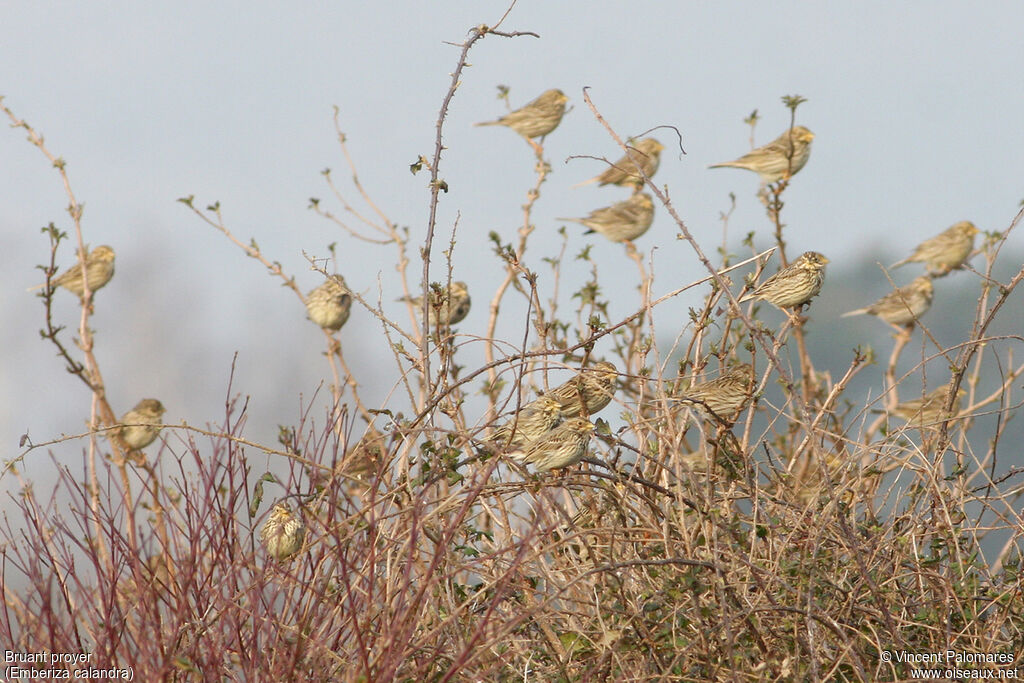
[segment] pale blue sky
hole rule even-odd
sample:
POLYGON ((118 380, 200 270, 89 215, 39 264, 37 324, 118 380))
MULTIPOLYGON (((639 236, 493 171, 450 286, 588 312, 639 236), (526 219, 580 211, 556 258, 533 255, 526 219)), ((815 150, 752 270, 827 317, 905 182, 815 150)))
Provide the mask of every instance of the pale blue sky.
MULTIPOLYGON (((117 248, 117 278, 100 295, 94 327, 111 401, 120 413, 144 395, 163 398, 171 421, 205 422, 221 415, 232 353, 240 351, 234 390, 252 395, 249 436, 272 441, 278 422, 291 423, 327 372, 321 336, 294 299, 225 239, 196 219, 174 199, 192 193, 200 206, 219 199, 229 226, 243 239, 253 238, 308 288, 316 283, 300 252, 325 253, 325 244, 337 240, 347 281, 375 298, 379 275, 387 303, 400 293, 392 281, 391 250, 356 243, 307 210, 309 196, 329 197, 319 172, 330 166, 343 186, 347 172, 334 140, 331 106, 337 105, 364 185, 392 219, 420 235, 427 217, 426 176, 409 174, 409 163, 432 150, 436 115, 458 55, 456 46, 471 26, 497 21, 507 4, 490 0, 442 3, 266 3, 21 3, 3 10, 0 94, 68 163, 74 189, 85 206, 86 241, 117 248)), ((557 252, 556 216, 580 215, 623 198, 620 191, 569 186, 602 170, 597 161, 565 159, 574 154, 620 156, 581 98, 584 85, 611 124, 625 135, 670 124, 681 130, 686 156, 673 155, 669 131, 656 133, 668 148, 656 180, 667 185, 678 211, 709 253, 721 242, 720 214, 734 191, 739 203, 730 226, 730 245, 755 229, 761 246, 770 244, 752 173, 706 168, 747 150, 746 116, 756 107, 763 116, 757 142, 773 139, 789 123, 780 95, 804 95, 798 119, 817 134, 810 162, 787 193, 787 235, 793 250, 818 249, 832 258, 832 273, 855 267, 881 242, 895 242, 897 255, 958 220, 971 219, 982 229, 1004 229, 1024 195, 1024 129, 1021 125, 1024 5, 1009 3, 921 2, 635 3, 519 1, 502 28, 537 32, 541 38, 486 38, 475 47, 447 123, 442 174, 452 190, 442 198, 440 235, 461 217, 454 269, 477 293, 475 309, 459 331, 483 332, 487 302, 501 276, 485 239, 491 229, 511 240, 533 172, 530 149, 510 130, 470 126, 503 113, 494 86, 508 84, 517 107, 551 86, 565 90, 574 107, 545 146, 554 171, 536 208, 530 265, 547 276, 538 259, 557 252)), ((9 454, 26 428, 36 441, 79 430, 88 411, 88 392, 64 372, 51 347, 38 339, 42 308, 24 289, 41 278, 32 266, 47 258, 40 227, 52 221, 69 229, 59 178, 18 130, 0 134, 0 219, 6 251, 1 432, 9 454)), ((658 294, 702 275, 662 209, 639 247, 654 252, 658 294)), ((367 370, 368 394, 393 382, 393 367, 367 338, 368 314, 357 310, 340 338, 367 370)), ((622 316, 636 308, 635 270, 616 246, 597 239, 594 253, 604 272, 621 271, 626 294, 612 312, 622 316)), ((62 292, 57 313, 72 328, 77 320, 74 299, 62 292)), ((579 265, 567 262, 562 297, 585 276, 579 265)), ((661 314, 666 324, 682 319, 690 299, 661 314)), ((589 242, 570 226, 569 256, 589 242)), ((63 266, 74 258, 70 246, 61 253, 63 266)), ((823 326, 839 311, 820 311, 823 326)))

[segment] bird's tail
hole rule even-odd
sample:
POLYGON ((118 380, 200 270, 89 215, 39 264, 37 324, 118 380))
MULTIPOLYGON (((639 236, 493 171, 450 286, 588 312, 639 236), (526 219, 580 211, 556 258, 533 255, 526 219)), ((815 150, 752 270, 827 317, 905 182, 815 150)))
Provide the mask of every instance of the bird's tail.
POLYGON ((867 308, 861 308, 844 313, 840 317, 844 318, 858 315, 867 314, 867 308))
POLYGON ((479 127, 480 126, 485 126, 500 125, 502 121, 498 120, 494 120, 492 121, 479 122, 472 125, 479 127))
POLYGON ((504 453, 504 455, 520 463, 526 463, 525 455, 525 450, 521 448, 518 448, 504 453))
POLYGON ((889 266, 890 269, 894 269, 902 266, 910 262, 910 256, 908 258, 898 261, 889 266))
POLYGON ((583 223, 583 219, 577 218, 563 217, 559 217, 554 220, 558 221, 562 221, 578 223, 578 224, 585 225, 585 223, 583 223))
POLYGON ((731 161, 727 162, 722 162, 714 164, 708 166, 708 168, 718 168, 725 167, 746 169, 747 166, 737 161, 731 161))
POLYGON ((591 184, 597 182, 599 175, 589 179, 575 184, 570 187, 575 188, 591 184))

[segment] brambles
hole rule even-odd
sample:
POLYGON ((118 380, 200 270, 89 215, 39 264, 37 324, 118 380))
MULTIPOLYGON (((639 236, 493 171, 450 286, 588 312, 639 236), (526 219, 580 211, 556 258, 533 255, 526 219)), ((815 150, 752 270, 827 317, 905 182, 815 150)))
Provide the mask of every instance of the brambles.
POLYGON ((874 315, 886 322, 898 326, 907 325, 913 323, 931 307, 934 292, 934 288, 930 278, 926 276, 920 276, 909 284, 886 295, 868 307, 858 309, 844 313, 842 317, 847 317, 864 314, 874 315))
POLYGON ((480 126, 501 125, 507 126, 527 139, 543 137, 549 134, 557 128, 563 118, 568 97, 560 90, 551 88, 523 107, 508 114, 495 121, 482 122, 474 125, 480 126))
MULTIPOLYGON (((97 468, 60 468, 63 484, 78 503, 69 525, 48 522, 29 487, 13 502, 26 512, 14 539, 0 538, 30 597, 9 591, 8 612, 28 636, 5 639, 71 652, 78 633, 107 633, 114 623, 149 681, 206 670, 230 679, 305 680, 593 680, 715 679, 727 667, 749 678, 867 680, 890 675, 875 669, 880 648, 907 642, 928 651, 963 645, 995 652, 1015 637, 1021 581, 973 559, 988 530, 1019 535, 1012 499, 990 494, 1001 432, 979 438, 972 414, 948 423, 949 443, 912 429, 865 428, 863 398, 848 388, 869 354, 855 351, 847 369, 794 342, 796 330, 762 325, 757 307, 730 306, 737 272, 762 255, 737 264, 728 239, 704 260, 714 280, 691 280, 694 253, 672 254, 653 278, 654 251, 635 282, 619 249, 582 250, 586 281, 567 265, 573 255, 528 243, 548 170, 540 160, 522 212, 494 211, 496 265, 480 261, 462 227, 428 224, 445 246, 416 245, 375 205, 383 238, 365 243, 396 245, 394 258, 364 257, 382 274, 376 301, 388 301, 423 280, 428 322, 410 330, 384 305, 364 302, 365 282, 349 291, 340 277, 328 279, 304 299, 313 322, 331 331, 343 326, 353 299, 361 304, 360 355, 328 338, 322 393, 302 393, 297 426, 282 425, 273 447, 244 434, 246 402, 230 402, 222 427, 181 427, 184 438, 169 439, 152 468, 120 472, 100 456, 97 468), (463 321, 469 308, 469 286, 430 284, 451 272, 467 279, 492 326, 470 325, 443 341, 421 331, 463 321), (526 398, 538 370, 584 358, 575 376, 533 401, 526 398), (525 476, 513 457, 540 472, 569 467, 583 459, 598 466, 558 480, 525 476), (259 527, 265 483, 286 490, 293 507, 276 504, 259 527), (138 590, 129 606, 90 598, 117 594, 118 582, 138 590), (145 557, 161 557, 167 576, 151 582, 145 557), (683 389, 672 367, 678 361, 682 377, 708 379, 683 389), (508 396, 523 397, 518 415, 507 416, 508 396), (954 518, 976 509, 992 512, 989 518, 954 518), (589 422, 615 400, 608 421, 589 422), (917 437, 937 454, 925 461, 917 437), (100 474, 83 487, 78 472, 100 474), (700 411, 712 421, 678 419, 700 411), (754 403, 757 376, 766 384, 754 403)), ((896 352, 884 378, 872 377, 873 398, 946 365, 959 382, 989 383, 1005 340, 986 333, 980 317, 969 340, 923 335, 919 359, 896 352)), ((787 309, 804 305, 821 289, 827 257, 810 251, 748 294, 787 309)), ((634 234, 605 219, 617 206, 638 207, 642 226, 651 197, 642 192, 580 220, 613 239, 634 234)), ((831 326, 839 312, 817 305, 808 333, 847 348, 831 326)), ((984 411, 1010 415, 1019 369, 1009 362, 1002 404, 994 391, 984 411)), ((923 423, 940 414, 908 401, 893 412, 923 423)), ((671 187, 650 187, 674 217, 671 187)), ((281 357, 315 359, 308 349, 284 347, 281 357)), ((460 195, 453 181, 447 216, 458 216, 460 195)), ((344 267, 365 256, 346 243, 344 267)), ((268 266, 301 299, 295 280, 268 266)), ((1005 567, 1017 567, 1009 551, 996 558, 1005 567)), ((93 397, 102 406, 103 389, 95 375, 93 397)), ((117 422, 98 410, 100 426, 117 422)), ((658 234, 661 256, 672 246, 658 234)), ((780 219, 777 248, 785 256, 780 219)))
POLYGON ((733 161, 714 164, 708 168, 730 167, 750 170, 758 174, 763 184, 773 183, 796 174, 805 166, 809 158, 814 134, 802 125, 786 131, 773 141, 748 153, 733 161))
POLYGON ((279 562, 284 562, 290 559, 301 550, 305 539, 306 528, 299 516, 292 512, 291 508, 286 503, 276 503, 260 532, 260 538, 268 553, 279 562))
POLYGON ((607 169, 595 177, 577 184, 581 186, 596 182, 599 186, 612 185, 632 187, 637 191, 644 185, 644 177, 638 173, 638 168, 649 178, 653 177, 660 165, 660 153, 664 148, 662 144, 653 138, 644 138, 628 145, 627 152, 607 169))
POLYGON ((795 261, 758 286, 750 293, 739 299, 739 304, 755 299, 765 300, 780 308, 797 307, 807 303, 820 292, 825 276, 825 267, 830 260, 818 252, 810 251, 804 253, 795 261))
POLYGON ((627 200, 593 211, 585 218, 558 218, 562 220, 576 222, 590 228, 585 234, 597 232, 613 242, 632 241, 645 234, 653 222, 654 206, 651 196, 645 193, 636 193, 627 200))
POLYGON ((567 468, 579 462, 586 453, 594 425, 585 418, 575 417, 568 420, 554 429, 550 430, 521 450, 509 453, 510 457, 520 462, 533 465, 538 472, 567 468))
POLYGON ((893 264, 890 268, 896 268, 911 262, 923 263, 930 276, 941 277, 962 266, 973 250, 974 239, 979 230, 970 221, 960 221, 938 235, 919 244, 910 256, 893 264))
POLYGON ((306 299, 306 306, 309 318, 320 327, 326 330, 337 331, 346 323, 349 317, 352 302, 352 298, 346 286, 343 278, 339 275, 331 275, 325 282, 308 293, 306 299))

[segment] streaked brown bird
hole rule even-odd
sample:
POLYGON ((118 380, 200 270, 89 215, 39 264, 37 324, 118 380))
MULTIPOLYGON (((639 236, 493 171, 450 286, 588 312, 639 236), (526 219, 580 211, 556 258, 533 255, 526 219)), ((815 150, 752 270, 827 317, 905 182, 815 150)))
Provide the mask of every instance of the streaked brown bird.
POLYGON ((493 433, 490 440, 502 447, 518 448, 527 445, 558 425, 561 421, 562 415, 561 403, 552 396, 542 396, 522 407, 517 416, 509 419, 493 433))
POLYGON ((562 415, 567 418, 578 417, 584 413, 588 416, 596 413, 605 408, 611 401, 615 390, 614 383, 618 375, 616 366, 610 362, 605 361, 596 363, 592 368, 581 369, 576 376, 545 394, 559 401, 562 408, 562 415))
POLYGON ((139 450, 151 444, 158 436, 162 422, 162 415, 167 411, 158 399, 143 399, 123 415, 116 431, 118 435, 130 450, 139 450))
MULTIPOLYGON (((90 291, 94 293, 108 283, 114 275, 115 253, 112 247, 105 245, 101 245, 88 252, 85 259, 86 275, 90 291)), ((81 298, 84 294, 84 285, 80 260, 51 281, 54 287, 63 287, 81 298)), ((29 291, 42 288, 44 285, 33 286, 29 291)))
POLYGON ((326 330, 335 331, 339 330, 348 320, 352 303, 352 298, 342 276, 334 274, 327 278, 325 282, 308 293, 306 299, 306 305, 309 318, 320 327, 326 330))
POLYGON ((830 261, 823 255, 812 250, 804 253, 788 266, 779 271, 738 301, 742 303, 755 299, 761 299, 781 308, 797 307, 807 303, 820 292, 824 281, 826 264, 830 261))
MULTIPOLYGON (((432 284, 428 296, 428 315, 429 325, 431 329, 453 325, 459 323, 469 314, 471 302, 467 284, 461 281, 453 281, 448 289, 440 285, 432 284)), ((411 302, 417 311, 422 312, 423 297, 404 297, 398 300, 411 302)))
POLYGON ((863 314, 875 315, 882 320, 893 325, 900 326, 908 325, 914 322, 930 308, 933 300, 934 288, 929 276, 919 276, 910 283, 891 292, 869 306, 844 313, 841 317, 848 317, 863 314))
POLYGON ((940 277, 963 265, 973 251, 975 235, 980 231, 969 221, 960 221, 938 235, 919 244, 910 256, 893 264, 890 268, 896 268, 911 262, 923 263, 930 275, 940 277))
POLYGON ((916 426, 927 426, 958 415, 962 404, 962 400, 966 393, 963 389, 959 389, 953 404, 951 413, 946 413, 944 410, 949 393, 949 385, 943 385, 924 396, 900 403, 892 410, 893 414, 916 426))
POLYGON ((680 398, 695 403, 703 412, 712 414, 718 418, 726 420, 735 417, 749 400, 754 387, 753 367, 746 363, 739 363, 729 367, 717 378, 706 382, 698 383, 682 391, 680 398))
POLYGON ((386 436, 370 424, 362 437, 348 448, 339 464, 339 471, 350 489, 364 489, 372 484, 377 476, 382 472, 388 454, 386 436))
POLYGON ((797 126, 782 133, 779 137, 767 144, 752 151, 733 161, 714 164, 708 168, 731 167, 753 171, 759 175, 762 183, 773 183, 796 174, 804 167, 809 158, 814 134, 804 126, 797 126))
POLYGON ((299 516, 292 512, 291 508, 286 503, 276 503, 260 532, 260 538, 269 554, 280 562, 287 561, 300 551, 305 540, 306 528, 299 516))
POLYGON ((653 138, 644 138, 627 144, 627 152, 607 169, 595 177, 577 184, 573 187, 577 187, 597 182, 601 186, 612 184, 613 185, 631 187, 638 189, 644 185, 645 181, 643 176, 638 173, 638 166, 648 178, 652 178, 659 168, 660 162, 660 154, 664 147, 660 142, 653 138))
POLYGON ((573 417, 544 434, 521 450, 509 452, 510 457, 525 464, 533 464, 537 471, 546 471, 567 468, 577 463, 585 456, 590 439, 595 427, 589 420, 579 417, 573 417))
POLYGON ((526 105, 494 121, 482 122, 474 125, 479 126, 503 125, 508 127, 528 139, 543 137, 555 130, 560 123, 564 115, 568 98, 561 90, 551 88, 526 105))
POLYGON ((594 210, 586 218, 558 218, 557 220, 576 222, 590 228, 585 234, 599 233, 613 242, 632 241, 643 235, 652 225, 654 214, 654 206, 651 196, 646 193, 636 193, 626 200, 607 207, 594 210))

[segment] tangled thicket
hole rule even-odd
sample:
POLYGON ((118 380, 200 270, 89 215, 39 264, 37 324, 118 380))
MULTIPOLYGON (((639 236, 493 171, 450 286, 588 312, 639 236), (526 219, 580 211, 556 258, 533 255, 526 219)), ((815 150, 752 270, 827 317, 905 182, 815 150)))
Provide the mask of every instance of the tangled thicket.
MULTIPOLYGON (((17 503, 24 519, 5 522, 5 583, 27 588, 6 592, 1 634, 16 650, 90 651, 102 666, 132 666, 141 680, 721 680, 898 680, 906 665, 881 660, 880 651, 1021 652, 1023 603, 1019 568, 1023 521, 1017 503, 1021 471, 998 464, 1002 435, 1017 406, 1013 349, 1021 337, 990 337, 989 329, 1024 273, 1000 283, 991 278, 997 255, 1018 222, 985 237, 974 260, 985 267, 938 274, 976 282, 977 306, 970 338, 942 348, 919 322, 899 327, 885 369, 885 385, 870 405, 845 393, 852 378, 874 360, 869 349, 854 350, 845 368, 817 368, 805 347, 804 330, 813 326, 814 301, 777 315, 766 302, 738 303, 772 275, 765 253, 710 261, 651 174, 657 169, 608 128, 625 155, 618 163, 674 222, 708 276, 656 299, 640 254, 628 240, 623 250, 641 272, 641 303, 629 317, 611 321, 599 279, 579 283, 574 323, 559 311, 530 268, 531 213, 549 168, 536 141, 537 174, 515 239, 491 235, 505 275, 495 292, 478 290, 457 259, 439 273, 429 267, 436 225, 432 220, 423 243, 413 244, 356 181, 355 190, 377 216, 354 229, 319 199, 311 208, 346 232, 369 231, 394 252, 404 299, 421 322, 416 328, 397 323, 338 277, 317 296, 333 383, 327 426, 311 415, 282 431, 275 446, 251 443, 239 432, 239 410, 216 433, 192 427, 164 427, 159 459, 140 457, 120 437, 93 352, 87 313, 104 299, 86 295, 77 351, 66 346, 49 310, 52 287, 44 288, 45 336, 97 398, 83 482, 64 469, 56 492, 39 497, 27 481, 17 503), (394 360, 397 399, 383 407, 364 403, 335 332, 348 319, 349 305, 373 314, 394 360), (597 420, 585 459, 565 472, 531 472, 508 456, 508 448, 523 448, 589 420, 597 420), (497 340, 500 305, 507 297, 524 297, 530 311, 526 339, 497 340), (269 555, 259 542, 266 518, 292 523, 306 535, 269 555), (658 319, 658 306, 695 287, 704 297, 685 324, 658 319), (457 321, 470 298, 492 302, 487 329, 461 334, 457 321), (911 372, 896 369, 914 334, 932 341, 911 372), (251 452, 279 458, 284 475, 253 471, 251 452), (419 287, 408 270, 410 245, 427 255, 419 287), (976 415, 998 413, 995 431, 976 429, 976 415), (458 362, 476 348, 486 361, 470 369, 458 362), (557 391, 548 372, 574 371, 557 391), (610 405, 598 385, 609 367, 610 405), (562 407, 536 398, 547 387, 562 407)), ((782 217, 784 191, 807 157, 789 158, 761 193, 779 263, 789 264, 782 217)), ((307 302, 297 284, 254 244, 238 241, 225 224, 218 204, 198 210, 191 197, 181 200, 202 220, 221 231, 307 302)), ((429 174, 431 217, 444 192, 439 129, 436 155, 413 166, 429 174)), ((513 35, 480 26, 466 42, 441 112, 442 122, 471 46, 486 35, 513 35)), ((5 108, 8 115, 66 175, 35 132, 5 108)), ((82 245, 80 205, 68 189, 75 234, 82 245)), ((344 211, 352 207, 327 173, 334 200, 344 211)), ((51 275, 62 233, 51 227, 51 275)), ((311 258, 324 279, 334 270, 311 258)), ((4 476, 20 476, 14 461, 4 476)))

